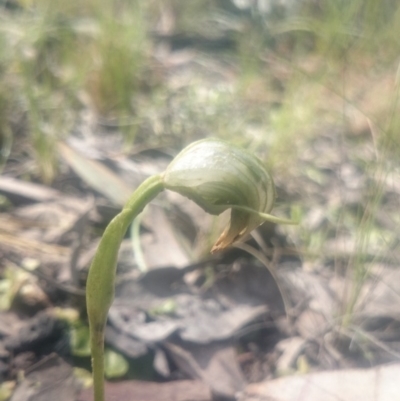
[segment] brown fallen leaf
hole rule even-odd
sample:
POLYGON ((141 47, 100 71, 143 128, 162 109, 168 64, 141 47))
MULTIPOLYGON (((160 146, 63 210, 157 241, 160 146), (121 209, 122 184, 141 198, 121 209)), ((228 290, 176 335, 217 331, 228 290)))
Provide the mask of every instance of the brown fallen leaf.
POLYGON ((258 383, 248 385, 243 394, 240 396, 239 401, 318 401, 389 401, 400 400, 400 387, 398 383, 398 379, 400 374, 400 364, 392 364, 369 369, 352 369, 346 370, 321 372, 304 375, 299 375, 258 383))
POLYGON ((213 393, 219 396, 230 398, 234 397, 237 392, 242 390, 245 384, 245 380, 238 364, 235 351, 232 345, 227 342, 223 343, 222 342, 203 345, 187 343, 178 344, 170 342, 164 345, 171 357, 180 369, 194 379, 200 379, 209 385, 213 393))
POLYGON ((56 400, 63 401, 69 401, 74 400, 77 392, 77 382, 73 375, 72 367, 65 362, 60 357, 55 354, 51 354, 25 372, 25 377, 18 385, 10 401, 52 401, 56 400))
POLYGON ((122 180, 113 172, 104 165, 96 161, 88 159, 65 143, 60 142, 58 145, 58 150, 63 158, 81 179, 94 189, 116 204, 123 205, 127 200, 134 190, 129 185, 122 180))
MULTIPOLYGON (((208 386, 199 381, 194 381, 187 380, 183 381, 175 381, 167 383, 161 383, 134 381, 125 381, 112 383, 106 381, 105 388, 105 398, 109 401, 211 401, 212 397, 208 386)), ((81 392, 77 401, 93 401, 93 389, 88 389, 81 392)))
POLYGON ((151 230, 151 233, 142 236, 141 244, 144 256, 145 264, 147 269, 152 269, 162 267, 167 267, 172 266, 180 268, 187 266, 190 262, 190 260, 179 241, 173 225, 167 217, 167 215, 160 207, 149 205, 148 208, 148 213, 145 211, 146 222, 149 227, 156 228, 151 230))
POLYGON ((38 202, 47 201, 60 198, 62 195, 62 193, 56 190, 43 185, 38 184, 24 181, 16 179, 9 177, 0 177, 0 193, 4 194, 10 198, 14 201, 36 201, 38 202))

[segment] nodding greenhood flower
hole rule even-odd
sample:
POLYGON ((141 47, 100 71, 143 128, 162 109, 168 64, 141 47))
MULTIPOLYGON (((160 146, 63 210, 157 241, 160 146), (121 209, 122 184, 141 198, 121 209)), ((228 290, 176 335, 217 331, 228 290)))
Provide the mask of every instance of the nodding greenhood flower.
POLYGON ((165 188, 178 192, 194 201, 209 213, 216 215, 231 208, 231 219, 229 225, 221 235, 212 249, 212 252, 224 249, 247 234, 266 220, 277 223, 293 224, 293 222, 275 217, 269 214, 274 204, 275 192, 273 181, 269 173, 258 159, 244 150, 222 141, 214 139, 207 139, 194 143, 183 150, 171 163, 163 174, 150 177, 139 186, 129 199, 122 210, 109 224, 104 232, 89 270, 86 288, 87 311, 89 320, 94 389, 94 397, 96 401, 104 401, 104 334, 108 311, 114 298, 116 267, 119 247, 129 225, 150 201, 165 188))
POLYGON ((175 157, 164 173, 162 178, 164 188, 177 192, 194 201, 208 213, 217 215, 228 209, 232 209, 230 222, 213 247, 212 252, 222 250, 251 232, 255 228, 267 220, 277 223, 294 224, 294 222, 276 217, 269 214, 273 207, 275 198, 275 187, 271 176, 259 159, 245 150, 220 140, 214 139, 205 139, 191 144, 175 157))

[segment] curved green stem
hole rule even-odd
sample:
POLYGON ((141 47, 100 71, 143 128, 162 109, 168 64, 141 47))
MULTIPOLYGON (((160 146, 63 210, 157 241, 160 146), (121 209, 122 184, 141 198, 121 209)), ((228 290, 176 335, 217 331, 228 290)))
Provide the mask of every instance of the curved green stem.
POLYGON ((94 386, 94 401, 104 401, 104 333, 107 316, 109 309, 114 298, 114 290, 117 259, 119 247, 129 225, 133 220, 154 197, 163 190, 162 177, 158 175, 149 178, 140 185, 128 201, 121 212, 110 222, 105 231, 98 247, 89 271, 86 288, 86 294, 87 310, 89 321, 92 358, 92 363, 94 386))

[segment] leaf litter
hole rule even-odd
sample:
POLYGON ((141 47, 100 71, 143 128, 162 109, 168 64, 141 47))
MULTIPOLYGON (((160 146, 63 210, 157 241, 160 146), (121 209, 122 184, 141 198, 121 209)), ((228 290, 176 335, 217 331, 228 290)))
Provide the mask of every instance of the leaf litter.
MULTIPOLYGON (((131 241, 127 239, 121 249, 115 302, 111 308, 106 335, 106 343, 131 360, 151 354, 159 356, 152 369, 166 379, 174 378, 180 371, 183 377, 202 381, 214 395, 232 398, 241 393, 243 399, 257 399, 253 393, 256 387, 266 394, 274 394, 273 386, 246 387, 246 375, 238 354, 238 347, 249 348, 252 355, 249 337, 261 327, 272 327, 282 336, 267 348, 275 364, 268 370, 269 374, 278 375, 298 371, 300 360, 305 360, 305 371, 353 366, 360 354, 369 353, 378 362, 392 361, 400 350, 395 338, 397 331, 395 323, 398 319, 397 270, 379 269, 376 263, 372 263, 371 272, 355 310, 353 324, 345 330, 338 325, 338 314, 346 280, 326 273, 324 278, 317 269, 305 271, 297 257, 282 255, 278 257, 277 279, 289 297, 291 309, 287 322, 278 285, 265 267, 241 250, 234 250, 199 264, 180 241, 177 232, 192 232, 188 239, 193 245, 204 226, 202 219, 198 220, 198 211, 182 204, 182 200, 174 198, 175 214, 184 213, 178 221, 189 226, 183 227, 171 225, 171 212, 163 209, 164 200, 159 200, 144 220, 140 232, 140 245, 145 257, 147 273, 139 273, 131 241), (382 320, 386 322, 386 336, 381 332, 382 320), (392 337, 387 335, 394 329, 392 337)), ((51 193, 52 199, 46 202, 17 206, 12 214, 6 213, 0 216, 6 222, 7 235, 11 235, 17 245, 11 246, 6 241, 1 250, 11 262, 23 265, 23 260, 30 256, 39 262, 38 270, 50 280, 38 280, 46 294, 52 286, 52 282, 71 284, 73 275, 83 276, 87 268, 96 239, 91 232, 93 225, 104 224, 110 217, 102 214, 90 205, 98 203, 98 188, 96 183, 91 199, 73 198, 63 201, 61 193, 51 193), (83 230, 84 235, 75 266, 76 272, 71 273, 74 238, 83 230), (83 228, 78 225, 89 208, 91 213, 83 228), (28 247, 24 241, 30 241, 37 246, 28 247), (16 250, 23 251, 23 258, 16 254, 16 250)), ((6 362, 11 352, 18 355, 32 351, 10 345, 11 334, 4 331, 1 344, 5 347, 1 359, 6 362)), ((313 215, 303 223, 312 227, 331 224, 322 211, 313 215)), ((26 361, 40 359, 35 340, 27 340, 34 354, 26 361)), ((12 337, 15 343, 22 344, 24 331, 21 327, 12 337)), ((49 298, 54 306, 54 288, 50 290, 49 298)), ((53 306, 36 304, 39 309, 46 310, 53 306)), ((15 294, 19 303, 27 303, 20 295, 15 294)), ((3 374, 9 377, 11 373, 6 367, 3 374)), ((263 237, 267 244, 275 240, 263 237)), ((75 287, 81 285, 79 280, 74 282, 75 287)), ((16 394, 25 390, 17 387, 16 394)), ((341 253, 351 255, 350 249, 341 253)), ((28 319, 23 327, 30 327, 28 319)), ((108 200, 113 203, 117 200, 112 197, 108 200)), ((260 347, 257 352, 266 352, 260 347)), ((118 163, 119 169, 125 163, 118 163)))

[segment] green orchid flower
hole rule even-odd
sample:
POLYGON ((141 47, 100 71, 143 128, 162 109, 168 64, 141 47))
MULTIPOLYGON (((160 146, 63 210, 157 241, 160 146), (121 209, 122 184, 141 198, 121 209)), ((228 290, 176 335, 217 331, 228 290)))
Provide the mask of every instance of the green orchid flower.
POLYGON ((277 223, 293 224, 292 221, 278 218, 269 214, 273 207, 276 194, 274 184, 271 176, 259 159, 245 150, 218 139, 206 139, 191 144, 175 157, 163 175, 163 183, 165 188, 179 193, 191 199, 210 214, 217 215, 228 209, 232 209, 230 224, 218 239, 211 251, 215 252, 224 249, 248 234, 254 229, 267 220, 277 223))
POLYGON ((223 232, 213 247, 212 252, 220 251, 241 239, 265 221, 284 224, 296 224, 289 220, 279 218, 269 214, 273 207, 275 198, 275 187, 271 176, 260 160, 250 153, 229 143, 216 139, 205 139, 191 144, 175 157, 164 173, 149 178, 139 186, 120 213, 110 223, 104 233, 89 271, 87 283, 87 307, 91 336, 91 343, 95 401, 104 401, 104 330, 108 312, 114 297, 114 284, 118 249, 129 225, 148 203, 160 192, 165 189, 174 191, 191 199, 210 214, 217 215, 231 208, 231 218, 228 226, 223 232))

